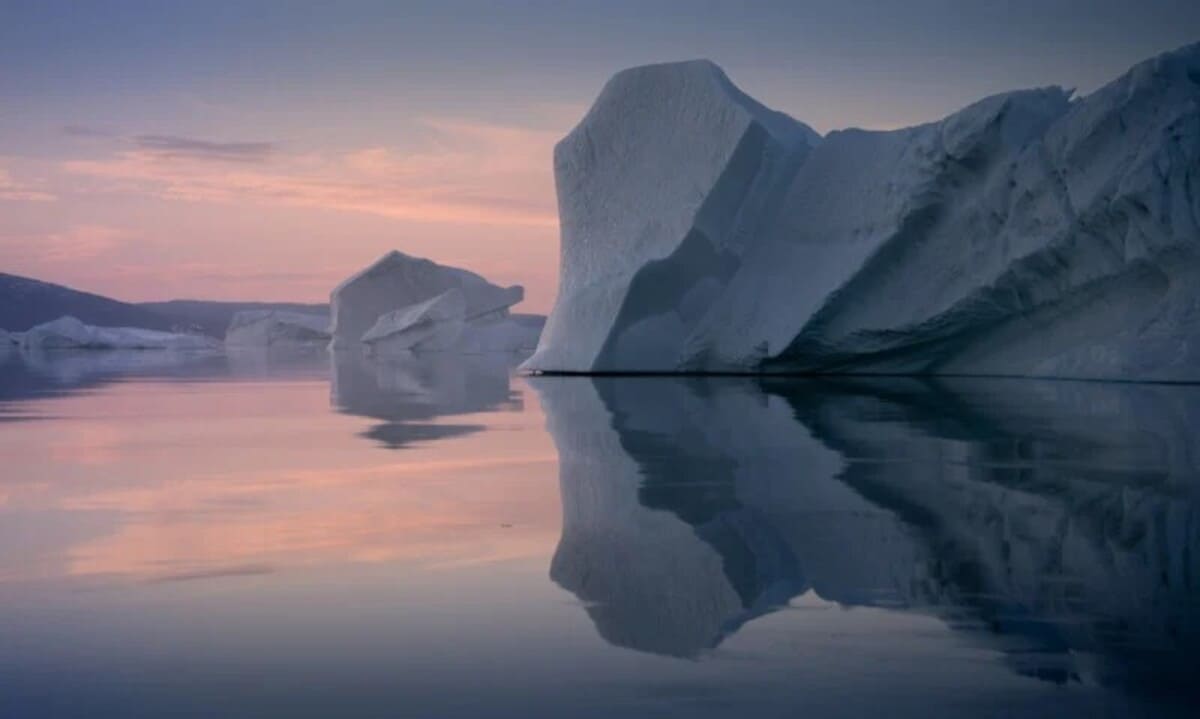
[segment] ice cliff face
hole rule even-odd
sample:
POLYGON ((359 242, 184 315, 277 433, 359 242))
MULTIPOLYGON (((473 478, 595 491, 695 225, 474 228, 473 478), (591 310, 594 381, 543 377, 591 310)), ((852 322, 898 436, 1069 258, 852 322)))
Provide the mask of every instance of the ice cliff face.
POLYGON ((818 136, 810 129, 782 114, 769 111, 739 91, 714 63, 700 61, 629 69, 611 79, 581 124, 557 145, 554 157, 562 235, 559 297, 531 368, 572 370, 617 369, 649 364, 663 368, 676 366, 678 349, 720 296, 748 247, 764 231, 764 221, 788 176, 797 168, 818 136))
POLYGON ((712 63, 693 62, 634 69, 614 76, 580 125, 556 147, 555 163, 562 227, 562 271, 559 297, 535 356, 524 366, 534 371, 729 371, 983 374, 1200 381, 1200 121, 1200 44, 1140 64, 1120 79, 1080 100, 1055 87, 989 97, 937 123, 890 132, 840 131, 819 140, 809 129, 746 98, 712 63))

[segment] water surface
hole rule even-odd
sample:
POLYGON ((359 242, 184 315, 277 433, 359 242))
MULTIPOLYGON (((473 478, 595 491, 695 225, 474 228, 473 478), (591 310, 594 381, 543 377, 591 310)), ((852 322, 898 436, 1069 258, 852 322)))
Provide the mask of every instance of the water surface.
POLYGON ((510 357, 431 357, 383 360, 313 354, 56 353, 6 356, 0 373, 0 716, 455 717, 770 716, 1190 716, 1196 710, 1200 625, 1200 387, 996 380, 989 381, 514 378, 510 357))

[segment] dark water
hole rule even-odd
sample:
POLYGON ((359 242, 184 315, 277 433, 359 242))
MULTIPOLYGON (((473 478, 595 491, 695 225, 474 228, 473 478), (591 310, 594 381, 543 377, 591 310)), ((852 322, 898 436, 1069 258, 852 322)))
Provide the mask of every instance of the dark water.
POLYGON ((441 357, 377 362, 316 352, 298 355, 175 356, 167 353, 8 355, 0 363, 0 717, 311 717, 1195 716, 1200 699, 1200 387, 1000 380, 759 381, 719 379, 513 377, 508 357, 441 357))

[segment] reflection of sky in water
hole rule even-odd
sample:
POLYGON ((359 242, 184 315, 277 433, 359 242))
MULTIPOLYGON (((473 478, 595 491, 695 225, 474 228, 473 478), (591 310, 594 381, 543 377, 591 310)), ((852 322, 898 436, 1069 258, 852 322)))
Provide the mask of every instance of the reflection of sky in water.
MULTIPOLYGON (((0 510, 17 520, 7 525, 13 541, 0 544, 0 577, 75 575, 120 575, 155 580, 354 561, 418 560, 422 562, 475 561, 528 554, 536 541, 529 532, 553 533, 557 501, 551 488, 537 488, 531 469, 553 466, 554 453, 543 433, 530 431, 484 433, 464 439, 453 454, 441 453, 433 443, 417 441, 404 456, 374 451, 355 435, 370 431, 355 408, 388 400, 400 406, 405 398, 366 390, 340 397, 344 414, 330 413, 329 383, 320 367, 260 383, 225 368, 213 373, 210 359, 186 358, 210 368, 208 374, 184 375, 187 381, 166 381, 140 366, 112 383, 15 405, 18 414, 44 420, 7 423, 0 444, 7 472, 0 486, 0 510), (94 527, 87 542, 62 528, 94 527)), ((480 403, 478 422, 533 430, 539 423, 510 400, 495 408, 480 403)), ((440 427, 436 405, 426 397, 414 398, 426 427, 440 427)), ((498 371, 507 399, 508 373, 502 366, 498 371)), ((178 379, 183 363, 168 376, 178 379)))
POLYGON ((753 382, 745 380, 510 378, 508 362, 485 358, 369 361, 349 356, 254 356, 149 356, 40 357, 0 374, 0 534, 0 716, 261 716, 668 716, 896 714, 1136 715, 1152 709, 1187 714, 1200 626, 1200 524, 1197 519, 1199 388, 1023 382, 753 382))

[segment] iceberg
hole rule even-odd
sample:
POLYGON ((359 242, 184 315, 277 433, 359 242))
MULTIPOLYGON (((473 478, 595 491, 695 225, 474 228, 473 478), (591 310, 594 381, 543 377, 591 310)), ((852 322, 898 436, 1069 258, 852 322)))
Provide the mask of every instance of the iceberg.
POLYGON ((71 316, 66 316, 34 327, 23 334, 21 345, 23 349, 32 350, 86 349, 97 350, 208 350, 219 348, 218 341, 202 335, 182 334, 126 327, 99 327, 86 324, 71 316))
POLYGON ((226 332, 225 341, 226 346, 251 347, 266 347, 284 345, 309 344, 316 342, 327 342, 330 338, 328 317, 320 315, 277 310, 248 310, 235 313, 226 332))
MULTIPOLYGON (((402 320, 404 312, 452 290, 459 292, 464 302, 463 319, 468 321, 494 314, 505 317, 509 308, 523 299, 525 290, 520 286, 500 287, 469 271, 440 265, 426 259, 412 257, 393 250, 365 269, 340 284, 331 294, 332 334, 334 348, 357 347, 387 314, 402 311, 391 319, 392 323, 402 320)), ((386 323, 378 331, 383 332, 391 325, 386 323)))
POLYGON ((533 372, 711 372, 996 375, 1166 381, 1200 381, 1200 178, 1200 43, 1140 63, 1120 78, 1083 98, 1054 86, 991 96, 937 122, 895 131, 843 130, 820 138, 803 124, 763 107, 737 89, 717 66, 705 60, 637 68, 614 75, 581 122, 554 150, 562 236, 559 295, 535 354, 522 367, 533 372))

